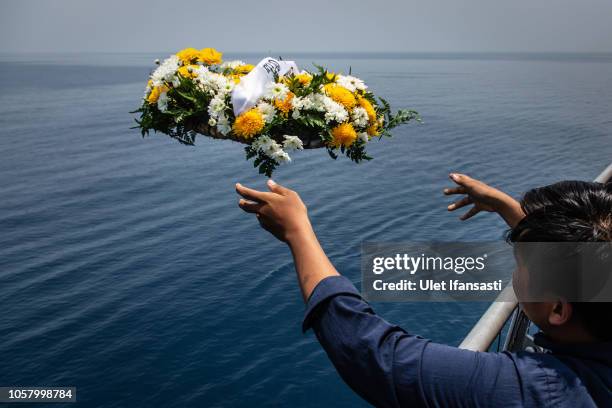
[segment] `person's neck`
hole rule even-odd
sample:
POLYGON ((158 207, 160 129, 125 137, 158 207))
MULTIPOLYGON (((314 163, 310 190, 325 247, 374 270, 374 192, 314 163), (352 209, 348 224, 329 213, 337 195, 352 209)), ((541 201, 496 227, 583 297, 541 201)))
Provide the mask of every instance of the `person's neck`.
POLYGON ((550 340, 556 343, 565 345, 574 344, 594 343, 599 341, 599 340, 584 330, 580 328, 571 327, 573 328, 560 329, 547 332, 544 333, 550 340))

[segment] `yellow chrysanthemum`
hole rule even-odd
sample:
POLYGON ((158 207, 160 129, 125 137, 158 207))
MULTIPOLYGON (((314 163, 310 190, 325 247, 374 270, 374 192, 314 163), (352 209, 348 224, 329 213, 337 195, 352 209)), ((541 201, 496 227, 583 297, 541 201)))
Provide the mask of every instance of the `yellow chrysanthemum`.
POLYGON ((302 73, 295 75, 295 79, 302 85, 306 86, 309 85, 313 78, 311 74, 305 72, 303 73, 302 73))
POLYGON ((274 104, 276 108, 284 114, 288 114, 292 107, 292 102, 291 102, 294 96, 293 92, 288 92, 288 93, 284 100, 276 99, 274 100, 274 104))
POLYGON ((359 96, 358 101, 359 105, 363 108, 364 108, 367 113, 370 123, 374 123, 376 121, 377 117, 376 112, 370 101, 365 98, 359 96))
POLYGON ((200 53, 201 52, 194 48, 185 48, 177 53, 176 55, 183 63, 187 65, 192 63, 199 58, 200 53))
POLYGON ((199 51, 198 60, 203 63, 208 65, 219 64, 222 62, 222 53, 218 52, 215 48, 205 48, 199 51))
POLYGON ((374 123, 366 129, 367 134, 372 137, 380 135, 379 134, 379 130, 378 123, 374 123))
POLYGON ((333 137, 333 141, 332 144, 336 147, 343 146, 348 147, 354 143, 357 137, 357 133, 353 127, 350 123, 343 123, 333 128, 331 132, 333 137))
POLYGON ((352 109, 357 103, 354 95, 347 89, 341 86, 336 84, 331 83, 324 85, 324 90, 327 95, 333 100, 348 109, 352 109))
POLYGON ((233 130, 235 134, 245 139, 250 139, 254 136, 258 134, 263 128, 265 124, 264 118, 258 109, 254 108, 243 113, 237 117, 233 126, 233 130))
POLYGON ((334 82, 336 81, 336 73, 327 71, 326 74, 327 79, 334 82))
POLYGON ((234 71, 239 74, 247 74, 252 71, 252 69, 255 67, 251 64, 244 64, 246 65, 241 65, 235 68, 234 71))
POLYGON ((195 70, 199 67, 196 65, 184 65, 178 68, 178 74, 185 78, 195 78, 197 75, 195 70))
POLYGON ((168 91, 168 87, 164 85, 156 87, 153 87, 147 98, 147 102, 151 104, 156 104, 161 94, 168 91))

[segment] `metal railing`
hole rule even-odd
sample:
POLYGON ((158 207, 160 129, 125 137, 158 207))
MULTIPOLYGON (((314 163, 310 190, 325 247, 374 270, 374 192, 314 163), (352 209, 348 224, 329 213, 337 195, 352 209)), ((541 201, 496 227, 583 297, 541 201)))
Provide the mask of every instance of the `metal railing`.
POLYGON ((612 181, 612 163, 593 181, 601 183, 605 183, 609 181, 612 181))
MULTIPOLYGON (((489 307, 474 326, 459 346, 459 348, 477 351, 487 351, 498 336, 500 336, 504 326, 510 317, 512 318, 508 332, 504 341, 504 350, 515 351, 520 350, 531 344, 531 339, 528 334, 531 323, 519 306, 510 283, 500 294, 497 299, 489 307)), ((612 180, 612 163, 593 181, 604 183, 612 180)))

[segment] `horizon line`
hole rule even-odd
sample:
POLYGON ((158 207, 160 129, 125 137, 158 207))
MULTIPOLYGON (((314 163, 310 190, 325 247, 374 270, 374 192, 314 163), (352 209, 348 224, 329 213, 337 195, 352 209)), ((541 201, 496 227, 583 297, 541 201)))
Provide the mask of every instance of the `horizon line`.
MULTIPOLYGON (((612 50, 608 51, 525 51, 492 51, 488 50, 482 51, 387 51, 375 50, 371 51, 367 50, 351 51, 299 51, 277 50, 241 51, 232 50, 228 51, 221 51, 225 54, 240 54, 249 55, 272 54, 318 54, 341 55, 354 54, 387 55, 392 54, 401 55, 416 54, 420 55, 453 54, 521 54, 525 55, 560 54, 587 54, 612 55, 612 50)), ((53 54, 133 54, 174 53, 177 51, 160 50, 138 51, 85 50, 30 50, 26 51, 20 50, 0 50, 0 54, 42 54, 46 53, 53 54)))

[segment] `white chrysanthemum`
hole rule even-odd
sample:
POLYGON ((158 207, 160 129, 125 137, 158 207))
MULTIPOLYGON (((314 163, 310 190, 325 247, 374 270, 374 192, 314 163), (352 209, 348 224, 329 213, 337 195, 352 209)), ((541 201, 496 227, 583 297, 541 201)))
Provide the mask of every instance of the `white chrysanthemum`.
POLYGON ((212 118, 209 118, 208 123, 209 126, 216 126, 217 122, 216 119, 212 118))
POLYGON ((312 104, 309 95, 305 97, 300 97, 296 96, 293 98, 291 100, 292 109, 295 111, 312 109, 312 104))
POLYGON ((295 120, 301 117, 300 111, 311 111, 324 112, 324 115, 326 123, 335 122, 341 123, 349 119, 349 115, 346 109, 340 104, 336 102, 326 95, 316 93, 301 97, 295 97, 292 99, 293 109, 292 116, 295 120))
POLYGON ((168 109, 168 103, 169 99, 167 93, 168 92, 162 92, 159 97, 157 102, 157 106, 160 111, 165 113, 168 109))
POLYGON ((272 139, 268 135, 263 135, 259 137, 254 141, 253 140, 252 147, 255 149, 260 150, 266 154, 270 154, 278 150, 281 147, 272 139))
POLYGON ((209 94, 213 95, 217 93, 225 94, 230 92, 233 88, 233 84, 230 85, 228 80, 225 76, 209 71, 207 67, 202 66, 195 69, 196 77, 196 82, 201 89, 209 94))
POLYGON ((256 150, 260 151, 270 158, 279 151, 283 151, 282 150, 281 146, 275 141, 268 136, 262 135, 253 142, 252 145, 256 150))
POLYGON ((195 78, 198 79, 202 79, 208 75, 209 73, 210 75, 210 70, 205 66, 198 66, 195 70, 195 78))
POLYGON ((272 140, 269 136, 265 135, 261 135, 254 140, 251 145, 254 149, 261 149, 261 148, 264 144, 268 144, 273 141, 272 140))
POLYGON ((289 90, 287 86, 281 83, 272 83, 267 85, 264 97, 270 99, 274 99, 283 100, 287 97, 289 90))
POLYGON ((262 135, 253 141, 252 148, 262 153, 273 160, 278 164, 281 164, 292 161, 291 160, 290 156, 282 149, 281 145, 274 140, 268 136, 262 135))
POLYGON ((325 114, 325 119, 327 123, 334 121, 339 123, 344 122, 348 119, 348 113, 344 107, 340 104, 334 101, 330 98, 326 96, 323 96, 321 102, 323 106, 325 114))
POLYGON ((365 132, 363 132, 358 134, 358 141, 364 144, 368 142, 369 141, 369 137, 367 133, 365 132))
POLYGON ((208 113, 211 118, 217 119, 225 110, 227 106, 225 102, 225 97, 220 95, 213 97, 210 102, 208 108, 208 113))
POLYGON ((266 123, 270 123, 274 118, 276 114, 276 111, 273 105, 269 103, 265 102, 261 102, 257 105, 257 109, 259 110, 263 117, 266 123))
POLYGON ((272 140, 270 140, 272 141, 268 144, 262 146, 262 151, 267 155, 272 158, 277 152, 282 151, 282 147, 276 141, 272 140))
POLYGON ((291 162, 291 159, 288 153, 287 153, 281 149, 279 149, 271 155, 269 156, 279 164, 281 164, 291 162))
POLYGON ((210 73, 206 77, 207 81, 206 82, 206 86, 211 90, 219 93, 220 94, 228 94, 233 90, 234 86, 234 82, 225 76, 221 74, 214 73, 210 73))
POLYGON ((318 111, 322 112, 326 110, 325 105, 327 97, 325 95, 314 93, 316 94, 310 94, 303 97, 295 97, 291 99, 293 110, 303 110, 307 111, 311 110, 318 111))
POLYGON ((232 92, 235 86, 235 82, 226 78, 224 84, 219 83, 220 87, 219 92, 224 94, 228 94, 232 92))
POLYGON ((305 98, 296 96, 291 99, 291 104, 292 110, 296 111, 297 110, 303 109, 304 101, 304 99, 305 98))
POLYGON ((219 92, 223 92, 230 81, 229 82, 228 78, 223 75, 219 74, 213 74, 212 79, 215 85, 214 85, 219 92))
POLYGON ((369 118, 367 112, 364 108, 360 107, 355 107, 357 108, 354 108, 351 114, 351 118, 356 127, 362 128, 367 127, 369 118))
POLYGON ((284 135, 284 138, 283 147, 288 150, 302 150, 303 148, 303 143, 301 139, 299 137, 295 136, 288 135, 284 135))
POLYGON ((310 96, 309 101, 312 105, 312 108, 317 111, 323 112, 327 110, 327 105, 331 103, 335 103, 335 102, 325 95, 321 94, 314 94, 310 96))
POLYGON ((223 62, 220 66, 220 67, 222 70, 229 69, 235 69, 240 66, 245 65, 245 64, 243 61, 239 60, 232 60, 234 61, 229 61, 223 62))
POLYGON ((305 99, 304 107, 308 110, 325 111, 325 100, 326 96, 321 94, 310 94, 305 99))
POLYGON ((325 113, 325 117, 326 123, 329 123, 334 121, 340 123, 345 122, 348 118, 348 113, 342 108, 337 108, 339 109, 330 110, 325 113))
POLYGON ((151 75, 152 85, 155 86, 160 86, 167 82, 172 82, 179 66, 179 60, 176 55, 172 55, 161 63, 151 75))
POLYGON ((221 114, 217 119, 217 129, 222 135, 226 135, 230 133, 231 131, 231 125, 229 120, 225 114, 221 114))
POLYGON ((353 76, 347 75, 337 75, 336 80, 337 84, 347 89, 352 92, 354 92, 357 90, 363 90, 368 89, 364 82, 360 79, 353 76))

